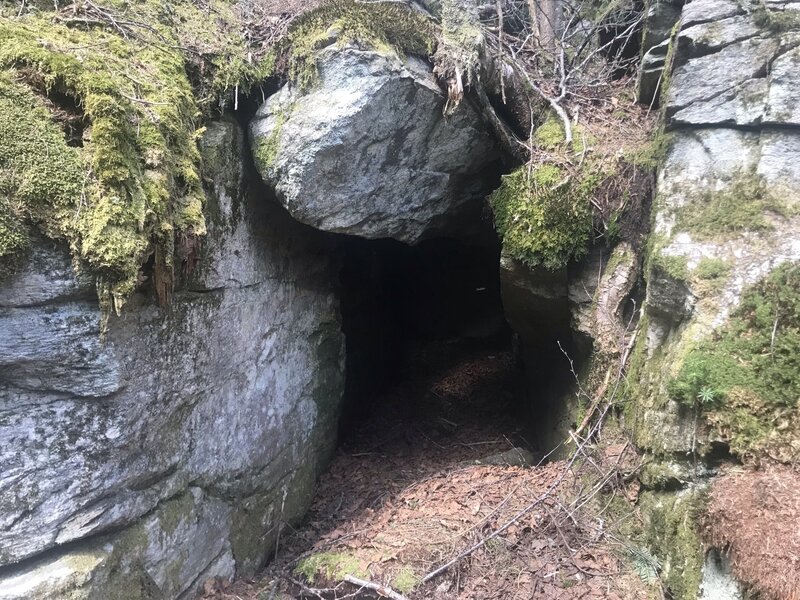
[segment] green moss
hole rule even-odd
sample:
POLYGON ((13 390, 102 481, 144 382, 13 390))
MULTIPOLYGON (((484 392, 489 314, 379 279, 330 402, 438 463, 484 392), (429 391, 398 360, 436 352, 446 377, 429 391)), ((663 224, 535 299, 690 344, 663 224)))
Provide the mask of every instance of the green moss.
POLYGON ((221 23, 234 27, 229 3, 211 1, 205 11, 188 2, 165 4, 149 0, 132 6, 120 1, 111 1, 105 9, 118 17, 117 25, 84 15, 77 7, 74 18, 43 11, 0 19, 0 68, 6 71, 0 82, 0 93, 5 100, 0 126, 15 133, 4 137, 3 162, 6 184, 2 221, 6 242, 3 255, 17 254, 25 246, 20 234, 23 224, 37 224, 48 236, 65 238, 82 265, 97 276, 104 306, 119 309, 137 284, 140 265, 155 252, 161 256, 164 269, 171 270, 175 234, 200 235, 205 232, 199 153, 197 147, 202 109, 215 104, 216 97, 204 90, 220 92, 236 79, 244 81, 257 70, 236 66, 233 55, 245 56, 244 42, 229 42, 232 38, 222 34, 221 23), (57 115, 67 113, 86 130, 74 149, 57 140, 56 128, 42 107, 46 96, 54 101, 48 107, 57 115), (204 77, 192 83, 187 74, 198 57, 211 58, 204 77), (208 55, 196 49, 184 49, 182 43, 205 30, 208 55), (6 106, 14 98, 34 111, 23 120, 6 106), (40 163, 33 174, 38 181, 32 181, 28 164, 40 163), (46 140, 40 146, 28 140, 46 140))
POLYGON ((643 146, 625 154, 625 158, 627 162, 638 167, 648 169, 659 169, 664 163, 673 139, 673 135, 664 131, 663 126, 653 133, 653 135, 649 143, 643 146))
POLYGON ((291 108, 279 111, 275 115, 275 124, 269 136, 260 139, 255 150, 255 159, 257 163, 263 167, 271 167, 277 158, 279 150, 281 133, 284 125, 292 109, 291 108))
POLYGON ((565 139, 565 132, 562 123, 552 114, 534 131, 534 142, 537 146, 548 150, 552 150, 556 149, 564 143, 565 139))
POLYGON ((676 41, 681 28, 681 22, 679 19, 671 30, 668 47, 661 79, 659 94, 659 106, 667 106, 673 71, 675 61, 676 47, 676 41))
POLYGON ((734 236, 743 231, 758 231, 769 230, 773 228, 767 217, 769 212, 785 216, 789 211, 784 202, 772 196, 766 183, 760 175, 752 172, 741 174, 734 178, 724 190, 704 193, 687 205, 679 209, 677 215, 677 228, 690 232, 699 239, 714 239, 734 236))
POLYGON ((708 500, 705 492, 696 488, 691 488, 680 492, 645 492, 640 495, 640 507, 645 519, 645 526, 643 532, 643 541, 651 550, 662 566, 661 576, 662 582, 675 600, 694 600, 697 596, 701 579, 704 556, 702 544, 697 531, 696 521, 708 500))
POLYGON ((164 12, 180 46, 188 51, 184 53, 189 71, 197 74, 192 79, 195 89, 195 96, 203 112, 230 107, 235 104, 237 94, 244 95, 275 73, 275 54, 271 52, 262 56, 257 47, 250 47, 242 33, 247 21, 238 11, 241 4, 231 0, 206 0, 202 2, 174 1, 168 4, 162 3, 164 12))
POLYGON ((731 271, 731 266, 729 262, 723 259, 711 258, 703 258, 699 263, 696 270, 696 273, 699 278, 706 280, 714 280, 725 277, 731 271))
POLYGON ((693 473, 688 464, 665 458, 651 460, 643 465, 639 473, 639 480, 644 488, 650 490, 658 490, 679 488, 686 484, 693 479, 693 473))
POLYGON ((288 56, 290 75, 294 82, 303 89, 310 87, 318 77, 316 57, 319 49, 335 40, 337 44, 357 43, 386 53, 428 55, 433 52, 435 41, 433 24, 421 14, 401 4, 395 3, 360 3, 353 0, 330 0, 317 9, 306 13, 295 21, 280 51, 288 56))
POLYGON ((650 258, 649 265, 649 269, 656 269, 667 275, 677 281, 686 281, 689 275, 688 262, 686 257, 677 255, 665 255, 659 251, 652 254, 650 258))
POLYGON ((392 578, 392 587, 402 594, 407 594, 411 592, 420 584, 421 580, 410 566, 405 566, 392 578))
MULTIPOLYGON (((563 123, 555 113, 551 112, 543 123, 534 131, 533 140, 534 144, 539 148, 551 151, 557 150, 565 144, 566 136, 563 123)), ((573 137, 570 149, 577 154, 584 150, 584 143, 588 146, 594 145, 595 141, 593 137, 587 137, 583 128, 579 125, 572 125, 572 132, 573 137)))
POLYGON ((583 256, 586 252, 591 238, 592 220, 590 197, 601 181, 600 175, 589 175, 577 182, 561 168, 554 165, 545 164, 533 168, 529 174, 527 167, 520 168, 503 178, 500 188, 493 193, 490 199, 497 229, 503 240, 504 251, 509 255, 531 266, 542 265, 550 269, 557 269, 566 265, 571 259, 583 256))
POLYGON ((776 424, 794 414, 800 406, 800 264, 787 264, 778 268, 762 281, 744 293, 740 304, 725 328, 687 353, 677 376, 671 380, 668 389, 672 398, 686 405, 700 405, 710 421, 729 442, 733 451, 741 455, 757 454, 768 440, 790 443, 799 435, 794 426, 778 430, 776 424))
POLYGON ((176 498, 171 499, 163 504, 158 514, 159 523, 163 532, 167 535, 172 535, 183 521, 187 520, 191 517, 195 507, 194 498, 189 492, 176 498))
MULTIPOLYGON (((103 5, 106 17, 93 13, 90 6, 77 3, 71 13, 33 9, 20 12, 16 6, 0 6, 0 253, 0 275, 11 270, 27 249, 32 225, 48 236, 67 240, 79 265, 96 277, 103 312, 119 311, 138 283, 140 266, 155 254, 157 290, 172 287, 175 236, 203 236, 206 226, 203 210, 202 164, 197 145, 204 118, 227 106, 275 71, 276 55, 288 53, 289 70, 306 85, 310 80, 318 47, 332 27, 340 43, 357 42, 395 52, 429 53, 434 43, 433 27, 426 18, 400 5, 366 5, 350 0, 334 0, 296 20, 280 50, 259 58, 258 49, 249 47, 242 30, 246 26, 236 2, 229 0, 176 0, 172 2, 109 0, 103 5)), ((268 159, 274 159, 276 144, 264 149, 268 159)))
POLYGON ((342 553, 326 552, 312 555, 300 561, 295 569, 295 573, 304 577, 308 583, 323 582, 334 582, 341 581, 347 574, 362 578, 367 576, 366 571, 362 568, 359 560, 354 556, 342 553))
POLYGON ((0 69, 0 275, 13 269, 16 262, 29 246, 29 225, 38 223, 49 236, 70 238, 74 235, 76 217, 79 209, 86 169, 77 150, 66 145, 63 132, 52 122, 43 102, 21 83, 13 71, 0 69))
POLYGON ((477 3, 460 0, 441 0, 441 43, 436 61, 448 76, 459 74, 467 84, 471 83, 479 67, 481 54, 484 44, 484 33, 480 25, 477 3))

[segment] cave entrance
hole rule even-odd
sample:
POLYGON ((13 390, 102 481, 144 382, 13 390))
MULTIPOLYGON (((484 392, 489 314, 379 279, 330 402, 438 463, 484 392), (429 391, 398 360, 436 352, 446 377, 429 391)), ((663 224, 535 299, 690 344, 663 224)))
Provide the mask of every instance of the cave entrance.
POLYGON ((346 387, 340 431, 342 446, 358 453, 371 452, 406 456, 406 468, 427 471, 471 461, 500 461, 529 464, 538 448, 533 438, 524 372, 514 333, 506 322, 501 295, 499 243, 493 235, 470 241, 439 237, 410 246, 390 240, 347 239, 345 243, 340 292, 344 333, 346 337, 346 387))
MULTIPOLYGON (((287 536, 270 569, 277 574, 289 571, 295 574, 287 588, 296 598, 311 599, 348 597, 375 600, 382 596, 363 587, 353 591, 340 587, 342 578, 357 586, 364 582, 346 578, 355 572, 403 593, 412 592, 426 572, 452 558, 455 552, 513 516, 556 482, 564 466, 542 463, 550 448, 542 444, 559 408, 570 363, 559 350, 558 341, 568 350, 571 337, 569 301, 565 294, 542 295, 535 282, 554 290, 563 288, 564 278, 548 285, 538 274, 522 269, 534 282, 511 272, 492 229, 486 235, 467 239, 435 238, 410 246, 393 241, 340 237, 341 270, 339 294, 346 345, 346 387, 339 446, 326 472, 320 477, 304 523, 287 536)), ((534 559, 550 565, 552 551, 532 544, 539 530, 525 526, 525 541, 499 541, 476 554, 484 557, 461 563, 455 573, 436 582, 439 597, 490 597, 482 591, 459 594, 462 579, 477 590, 502 559, 504 572, 529 569, 534 559)), ((517 588, 516 574, 507 580, 508 590, 517 588)))

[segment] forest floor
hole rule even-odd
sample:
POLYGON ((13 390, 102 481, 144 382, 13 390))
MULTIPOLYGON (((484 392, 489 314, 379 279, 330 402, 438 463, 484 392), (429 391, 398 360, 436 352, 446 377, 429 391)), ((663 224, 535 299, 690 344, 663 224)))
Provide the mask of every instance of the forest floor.
MULTIPOLYGON (((445 600, 533 599, 646 599, 655 595, 625 561, 625 544, 615 536, 607 516, 593 510, 602 494, 587 492, 596 480, 575 462, 553 461, 537 465, 520 425, 525 420, 513 409, 522 381, 510 352, 449 348, 440 344, 421 349, 411 366, 411 376, 375 401, 370 413, 342 445, 326 473, 319 479, 317 493, 306 519, 297 529, 285 528, 273 560, 256 579, 232 583, 206 582, 205 600, 374 599, 385 597, 370 589, 344 581, 347 575, 392 588, 395 598, 445 600), (435 577, 423 583, 424 576, 503 528, 500 533, 435 577)), ((600 472, 635 459, 625 444, 619 444, 592 458, 592 469, 600 472)), ((637 493, 619 485, 622 495, 637 493)))

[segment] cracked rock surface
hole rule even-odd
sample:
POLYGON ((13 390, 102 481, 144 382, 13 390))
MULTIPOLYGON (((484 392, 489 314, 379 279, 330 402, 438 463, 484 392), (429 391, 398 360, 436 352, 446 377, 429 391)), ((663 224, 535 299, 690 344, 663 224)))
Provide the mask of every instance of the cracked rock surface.
MULTIPOLYGON (((784 263, 800 261, 800 107, 797 92, 800 87, 800 20, 788 28, 771 28, 742 4, 729 0, 694 0, 684 6, 674 48, 674 65, 665 105, 670 145, 660 170, 653 206, 654 224, 649 241, 652 251, 644 271, 647 284, 641 349, 647 362, 638 375, 641 393, 634 427, 637 445, 669 466, 666 456, 704 456, 714 444, 725 443, 725 435, 697 418, 672 398, 667 385, 683 365, 688 351, 728 326, 731 313, 739 306, 744 291, 784 263), (742 206, 751 210, 751 216, 719 226, 742 206), (703 274, 702 265, 717 264, 723 268, 713 281, 703 274)), ((665 566, 663 580, 679 579, 700 581, 701 598, 738 598, 739 586, 729 571, 707 561, 699 573, 680 573, 686 560, 679 549, 654 548, 665 566)), ((708 474, 689 477, 676 492, 643 491, 640 498, 644 506, 653 499, 676 502, 707 482, 708 474)), ((769 10, 800 13, 800 3, 768 3, 769 10)))
POLYGON ((208 206, 209 233, 197 270, 185 287, 176 292, 170 307, 161 309, 143 295, 135 296, 121 318, 111 317, 107 339, 99 338, 100 313, 93 284, 74 275, 67 251, 46 242, 37 245, 24 270, 0 287, 0 599, 189 598, 205 578, 251 572, 262 563, 277 525, 304 514, 319 466, 332 450, 342 385, 343 341, 333 286, 334 273, 322 247, 298 233, 300 227, 258 195, 258 185, 245 195, 242 164, 244 134, 232 121, 210 123, 201 144, 211 184, 208 206))
MULTIPOLYGON (((800 31, 778 32, 758 25, 754 15, 730 0, 696 1, 686 4, 682 17, 682 26, 676 40, 675 64, 670 84, 666 109, 670 127, 712 125, 749 127, 761 125, 800 126, 800 102, 797 97, 797 74, 800 63, 800 31)), ((800 2, 785 9, 800 14, 800 2)))

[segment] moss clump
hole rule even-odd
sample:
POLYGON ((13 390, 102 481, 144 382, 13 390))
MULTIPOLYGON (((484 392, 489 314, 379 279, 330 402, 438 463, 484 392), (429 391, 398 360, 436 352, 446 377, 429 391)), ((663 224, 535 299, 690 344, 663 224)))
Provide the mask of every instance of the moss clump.
POLYGON ((409 566, 403 566, 400 570, 392 579, 392 587, 399 592, 403 594, 407 594, 414 590, 420 583, 420 578, 415 574, 413 569, 409 566))
POLYGON ((323 582, 339 582, 347 575, 363 578, 368 575, 362 567, 359 560, 355 557, 344 553, 325 552, 323 553, 315 554, 301 560, 295 569, 295 573, 304 577, 308 583, 323 582))
POLYGON ((139 280, 139 268, 152 254, 156 256, 156 290, 164 301, 172 284, 174 240, 178 234, 190 238, 205 233, 200 157, 197 146, 202 118, 232 101, 237 90, 243 92, 273 70, 273 59, 252 60, 235 2, 227 0, 181 1, 172 2, 108 0, 101 10, 90 4, 76 3, 67 10, 45 11, 0 7, 0 94, 5 100, 0 119, 0 128, 14 135, 2 135, 2 207, 0 211, 0 259, 9 264, 25 250, 28 226, 37 225, 46 235, 67 239, 80 265, 97 277, 103 308, 119 310, 139 280), (62 122, 66 113, 83 134, 71 137, 69 147, 57 141, 56 128, 44 106, 62 122), (26 119, 7 107, 13 97, 21 106, 36 107, 26 119))
POLYGON ((539 147, 549 150, 554 150, 564 143, 565 139, 565 134, 562 123, 559 122, 555 116, 551 114, 535 131, 533 137, 535 144, 539 147))
POLYGON ((703 547, 697 531, 697 519, 707 503, 707 493, 694 487, 680 492, 647 492, 640 495, 640 506, 646 522, 644 529, 644 542, 652 551, 661 564, 661 579, 673 598, 684 600, 692 600, 696 598, 699 590, 704 559, 703 547))
POLYGON ((571 259, 583 256, 586 252, 591 238, 592 218, 589 199, 600 183, 601 177, 597 175, 589 175, 578 181, 568 175, 567 171, 555 165, 545 164, 533 168, 529 173, 525 166, 505 176, 499 189, 492 194, 490 201, 494 214, 496 227, 503 240, 504 251, 512 257, 532 266, 542 265, 550 269, 557 269, 566 265, 571 259))
POLYGON ((712 258, 702 258, 696 269, 696 274, 700 279, 712 281, 723 278, 731 271, 731 265, 729 262, 722 259, 712 258))
POLYGON ((288 56, 290 78, 302 89, 308 89, 316 80, 318 75, 316 57, 318 50, 335 40, 339 45, 358 43, 386 53, 428 55, 433 52, 435 43, 435 32, 433 24, 423 15, 401 4, 393 3, 359 3, 354 0, 330 0, 317 9, 304 14, 296 20, 283 43, 280 52, 288 56))
POLYGON ((704 193, 693 202, 680 209, 677 215, 677 225, 680 229, 691 232, 699 239, 712 239, 737 235, 743 231, 756 231, 771 230, 772 226, 766 215, 770 212, 785 216, 788 212, 787 205, 771 195, 767 185, 757 173, 739 174, 723 191, 704 193))
POLYGON ((29 247, 28 223, 37 223, 52 237, 72 237, 84 186, 85 168, 78 151, 66 145, 63 132, 52 122, 43 102, 17 80, 16 73, 10 70, 0 71, 0 276, 14 268, 15 262, 29 247))
POLYGON ((625 160, 629 163, 638 167, 648 169, 659 169, 664 163, 673 139, 673 135, 664 131, 663 126, 653 133, 651 140, 644 146, 625 153, 625 160))
POLYGON ((686 281, 689 275, 688 262, 686 257, 677 255, 665 255, 662 253, 658 252, 651 255, 649 263, 650 269, 656 269, 665 274, 676 281, 686 281))
MULTIPOLYGON (((533 138, 534 144, 539 148, 551 151, 557 150, 565 144, 566 136, 563 123, 556 114, 551 112, 543 123, 534 131, 533 138)), ((594 138, 590 135, 588 138, 583 128, 579 125, 572 125, 572 132, 573 136, 570 149, 577 154, 584 150, 584 144, 591 147, 595 142, 594 138)))
POLYGON ((745 293, 739 306, 724 329, 687 353, 678 375, 669 383, 668 390, 672 398, 689 406, 701 405, 708 419, 729 442, 733 451, 743 456, 757 455, 767 443, 792 444, 799 441, 792 417, 800 406, 800 264, 788 264, 780 267, 745 293))

